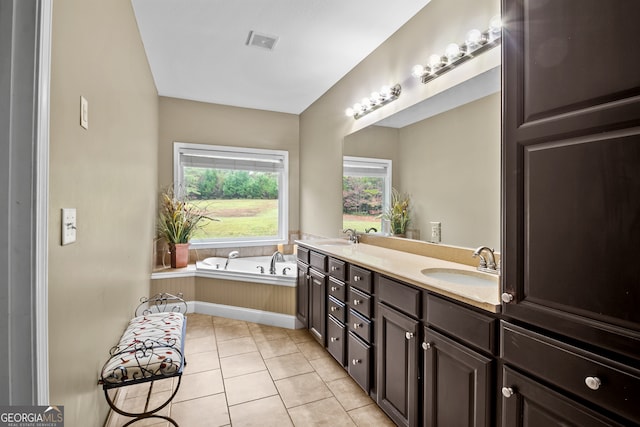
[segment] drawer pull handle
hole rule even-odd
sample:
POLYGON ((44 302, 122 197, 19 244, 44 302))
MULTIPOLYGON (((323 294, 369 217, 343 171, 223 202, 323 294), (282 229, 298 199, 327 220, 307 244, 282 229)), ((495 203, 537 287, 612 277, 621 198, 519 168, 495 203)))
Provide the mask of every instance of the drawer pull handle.
POLYGON ((361 363, 363 362, 359 359, 353 359, 352 362, 353 365, 356 365, 361 363))
POLYGON ((333 306, 331 306, 330 309, 333 312, 339 311, 339 307, 333 306))
POLYGON ((510 387, 503 387, 501 391, 502 391, 503 396, 506 398, 510 398, 514 394, 514 390, 510 387))
POLYGON ((598 390, 602 384, 601 380, 597 377, 592 377, 590 376, 585 378, 585 383, 589 389, 594 390, 598 390))
POLYGON ((427 342, 423 342, 422 345, 423 350, 428 350, 432 348, 432 344, 427 342))
POLYGON ((410 332, 406 332, 405 334, 405 338, 408 340, 410 340, 414 337, 414 333, 410 332))
POLYGON ((359 282, 357 281, 361 280, 360 276, 355 275, 354 278, 354 282, 359 282))
POLYGON ((501 298, 504 303, 508 303, 512 302, 514 298, 513 295, 505 292, 501 296, 501 298))
POLYGON ((311 277, 308 273, 306 276, 307 281, 308 280, 312 278, 311 277))
POLYGON ((354 329, 357 329, 362 328, 363 325, 358 323, 354 323, 353 325, 354 329))
POLYGON ((334 272, 338 270, 339 269, 335 266, 332 266, 331 269, 331 271, 335 271, 334 272))
POLYGON ((332 292, 334 292, 338 290, 338 288, 334 286, 330 286, 332 287, 330 288, 332 292))
POLYGON ((353 302, 354 305, 356 306, 361 304, 363 302, 360 300, 354 299, 353 302))
POLYGON ((338 337, 330 337, 330 341, 332 342, 336 342, 340 340, 339 339, 338 337))

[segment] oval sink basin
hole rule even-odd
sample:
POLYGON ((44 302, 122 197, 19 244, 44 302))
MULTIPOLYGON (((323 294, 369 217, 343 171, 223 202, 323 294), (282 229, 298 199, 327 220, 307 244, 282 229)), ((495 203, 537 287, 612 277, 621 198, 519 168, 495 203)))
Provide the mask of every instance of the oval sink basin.
POLYGON ((315 245, 320 246, 348 246, 353 244, 353 243, 347 240, 343 239, 328 239, 326 240, 319 240, 315 242, 314 241, 315 245))
POLYGON ((421 273, 428 278, 465 286, 489 286, 494 287, 498 285, 498 276, 477 271, 461 270, 441 268, 429 268, 421 270, 421 273))

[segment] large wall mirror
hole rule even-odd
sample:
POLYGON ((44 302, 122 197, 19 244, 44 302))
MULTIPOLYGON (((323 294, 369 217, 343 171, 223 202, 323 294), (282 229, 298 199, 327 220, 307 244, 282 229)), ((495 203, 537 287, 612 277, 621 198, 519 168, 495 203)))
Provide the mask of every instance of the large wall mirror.
MULTIPOLYGON (((440 244, 472 248, 484 245, 500 250, 500 130, 501 126, 500 71, 497 67, 436 95, 409 109, 345 137, 343 145, 344 166, 343 185, 345 190, 349 167, 356 158, 388 160, 391 166, 391 186, 410 197, 409 211, 410 221, 406 237, 426 241, 432 241, 432 223, 440 223, 440 244)), ((354 222, 354 214, 343 209, 344 226, 363 232, 367 224, 381 232, 380 215, 383 205, 367 205, 362 211, 369 216, 368 222, 360 223, 354 222)), ((349 187, 350 197, 343 191, 343 200, 354 199, 354 189, 349 187)), ((370 188, 362 188, 362 191, 376 192, 370 188)), ((371 194, 363 194, 361 200, 368 198, 371 194)))

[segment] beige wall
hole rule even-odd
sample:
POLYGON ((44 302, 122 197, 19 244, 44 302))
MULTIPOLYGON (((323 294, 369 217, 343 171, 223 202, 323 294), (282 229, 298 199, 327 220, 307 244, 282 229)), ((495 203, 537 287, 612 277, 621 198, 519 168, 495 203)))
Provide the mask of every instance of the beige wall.
POLYGON ((102 426, 109 408, 97 383, 98 373, 131 317, 137 301, 149 292, 157 181, 158 99, 136 24, 130 0, 55 0, 53 7, 50 153, 49 272, 49 333, 50 403, 65 406, 65 425, 69 427, 102 426), (60 245, 60 209, 64 207, 77 207, 77 242, 64 247, 60 245), (82 94, 89 100, 89 130, 79 127, 79 99, 82 94))
POLYGON ((492 16, 499 14, 499 0, 432 0, 427 6, 306 110, 302 114, 300 120, 300 179, 302 191, 300 201, 300 222, 302 232, 314 235, 334 236, 341 225, 341 191, 342 145, 344 136, 366 127, 402 109, 429 98, 467 79, 497 66, 500 62, 500 49, 494 49, 460 66, 426 85, 411 76, 411 67, 417 63, 425 63, 430 54, 443 51, 449 42, 461 42, 470 28, 486 29, 492 16), (356 121, 344 115, 344 109, 385 84, 402 84, 402 93, 399 99, 356 121))
POLYGON ((158 181, 161 187, 169 185, 173 182, 173 142, 196 143, 269 149, 285 150, 289 152, 289 230, 295 231, 299 230, 299 121, 297 115, 204 103, 165 97, 160 97, 160 116, 158 164, 158 181))

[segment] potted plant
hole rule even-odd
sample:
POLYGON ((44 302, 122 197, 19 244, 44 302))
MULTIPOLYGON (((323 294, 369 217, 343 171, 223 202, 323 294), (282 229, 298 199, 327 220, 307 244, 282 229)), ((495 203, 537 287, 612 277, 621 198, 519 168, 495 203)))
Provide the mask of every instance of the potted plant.
POLYGON ((171 256, 171 267, 176 268, 187 267, 189 256, 189 241, 195 232, 201 228, 203 220, 217 220, 207 216, 193 204, 188 204, 185 200, 178 198, 174 192, 172 186, 163 191, 160 196, 158 220, 157 225, 157 233, 158 237, 163 239, 168 243, 171 256))
POLYGON ((390 224, 392 234, 401 237, 405 235, 407 227, 410 221, 409 214, 409 209, 410 199, 409 195, 405 193, 401 193, 396 189, 392 187, 392 195, 390 205, 385 211, 382 216, 383 220, 388 220, 390 224))

